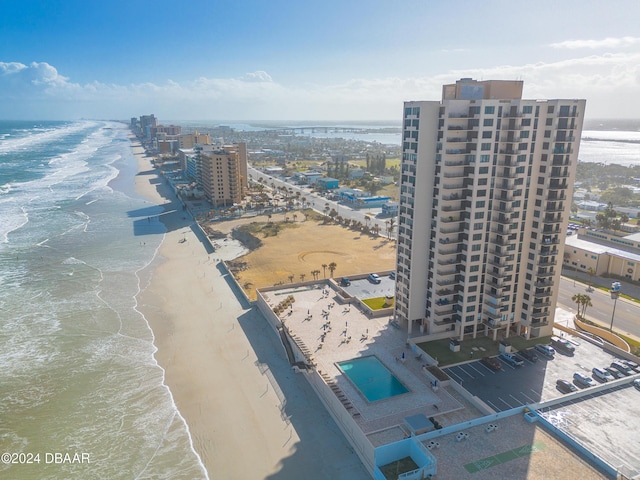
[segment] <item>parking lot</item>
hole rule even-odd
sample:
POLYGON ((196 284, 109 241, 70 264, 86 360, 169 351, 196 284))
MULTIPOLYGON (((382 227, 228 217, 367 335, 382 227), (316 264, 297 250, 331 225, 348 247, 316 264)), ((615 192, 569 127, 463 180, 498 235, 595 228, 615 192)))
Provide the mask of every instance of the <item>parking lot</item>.
MULTIPOLYGON (((341 287, 350 295, 357 298, 364 299, 381 297, 391 295, 391 296, 395 295, 395 280, 390 278, 389 275, 384 275, 380 274, 380 278, 381 282, 378 284, 373 283, 366 278, 354 279, 350 278, 351 284, 348 286, 341 285, 341 287)), ((340 283, 340 279, 336 280, 340 283)))
POLYGON ((592 378, 591 368, 609 366, 615 357, 596 346, 575 337, 567 337, 575 347, 575 354, 567 355, 558 351, 551 360, 538 353, 538 361, 533 363, 525 359, 524 366, 514 367, 498 357, 502 367, 501 371, 493 371, 482 363, 479 359, 443 369, 454 381, 461 383, 464 388, 482 400, 495 411, 503 411, 516 407, 550 400, 564 395, 556 387, 556 380, 563 379, 573 383, 573 372, 581 372, 592 378))

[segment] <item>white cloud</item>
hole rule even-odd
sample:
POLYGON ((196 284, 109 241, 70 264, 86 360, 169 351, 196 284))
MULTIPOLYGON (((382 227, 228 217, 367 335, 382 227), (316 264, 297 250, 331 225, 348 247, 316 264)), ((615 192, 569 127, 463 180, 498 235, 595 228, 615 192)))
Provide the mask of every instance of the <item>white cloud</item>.
POLYGON ((464 77, 483 79, 524 79, 526 98, 587 98, 587 115, 591 117, 638 117, 640 102, 636 93, 640 88, 640 53, 611 53, 569 59, 550 63, 540 62, 521 65, 503 65, 482 69, 451 71, 428 77, 410 77, 358 78, 338 84, 305 84, 287 85, 274 80, 267 72, 257 71, 235 78, 198 78, 185 82, 143 83, 124 85, 102 83, 97 81, 82 85, 72 82, 47 63, 0 63, 0 103, 4 106, 2 114, 9 118, 62 119, 85 117, 96 118, 127 118, 145 112, 153 112, 164 119, 277 120, 315 119, 348 120, 383 120, 401 118, 402 102, 410 100, 439 100, 442 85, 464 77))
POLYGON ((571 40, 555 43, 548 45, 554 48, 565 49, 582 49, 587 48, 591 49, 608 48, 624 48, 640 44, 640 38, 638 37, 627 36, 616 38, 610 37, 600 40, 571 40))

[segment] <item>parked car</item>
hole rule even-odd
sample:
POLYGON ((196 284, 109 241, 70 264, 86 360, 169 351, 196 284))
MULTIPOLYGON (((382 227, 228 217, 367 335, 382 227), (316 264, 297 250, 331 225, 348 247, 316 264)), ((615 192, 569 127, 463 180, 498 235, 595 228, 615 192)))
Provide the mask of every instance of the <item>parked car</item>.
POLYGON ((635 372, 626 364, 619 360, 616 360, 612 362, 610 366, 615 369, 616 369, 622 373, 626 376, 632 375, 635 372))
POLYGON ((389 278, 391 279, 395 279, 396 277, 396 273, 397 272, 393 271, 389 274, 389 278))
POLYGON ((622 362, 626 364, 629 368, 633 370, 637 373, 640 373, 640 365, 639 365, 635 362, 628 360, 622 360, 622 362))
POLYGON ((381 279, 378 274, 374 273, 372 273, 368 275, 368 280, 373 283, 375 284, 379 284, 381 283, 381 279))
POLYGON ((349 278, 345 277, 343 277, 340 282, 341 285, 344 286, 350 286, 351 284, 351 282, 349 278))
POLYGON ((495 371, 498 371, 502 369, 502 366, 500 362, 494 357, 483 357, 481 360, 482 363, 489 368, 495 371))
POLYGON ((611 367, 605 367, 604 370, 614 377, 614 379, 624 378, 625 376, 623 373, 618 370, 611 367))
POLYGON ((603 369, 601 368, 595 367, 592 369, 592 373, 594 377, 604 382, 612 381, 616 380, 615 379, 610 373, 603 369))
POLYGON ((525 363, 525 358, 519 353, 516 353, 512 354, 515 359, 522 362, 523 366, 525 363))
POLYGON ((520 351, 519 350, 518 354, 527 360, 531 362, 535 362, 539 359, 536 353, 533 349, 525 349, 520 351))
POLYGON ((559 379, 561 380, 557 380, 556 385, 557 389, 563 393, 569 393, 574 392, 578 390, 576 386, 572 383, 566 380, 565 380, 559 379))
POLYGON ((558 350, 563 351, 572 355, 575 351, 575 347, 567 340, 563 338, 553 336, 550 340, 552 345, 558 350))
POLYGON ((554 358, 555 352, 554 348, 552 346, 544 344, 536 344, 534 348, 537 349, 535 350, 548 358, 554 358))
POLYGON ((587 388, 588 387, 596 386, 594 379, 580 372, 574 372, 573 377, 574 383, 578 384, 579 386, 587 388))
POLYGON ((639 390, 640 390, 640 378, 638 378, 633 381, 633 383, 634 387, 639 390))
POLYGON ((509 353, 501 353, 500 358, 510 365, 515 367, 518 366, 523 366, 524 364, 523 360, 518 360, 513 354, 509 353))

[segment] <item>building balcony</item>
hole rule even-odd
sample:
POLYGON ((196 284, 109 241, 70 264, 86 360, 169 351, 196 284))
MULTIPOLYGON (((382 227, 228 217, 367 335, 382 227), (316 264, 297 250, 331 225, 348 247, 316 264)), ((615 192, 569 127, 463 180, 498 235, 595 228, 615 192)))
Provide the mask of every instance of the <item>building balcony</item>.
POLYGON ((507 157, 503 159, 499 159, 497 162, 497 166, 504 167, 516 167, 517 163, 515 159, 513 159, 509 156, 507 156, 507 157))
POLYGON ((493 308, 498 310, 500 309, 502 305, 502 301, 500 298, 492 297, 489 295, 485 294, 484 302, 483 303, 493 308))
POLYGON ((531 314, 530 313, 530 317, 534 319, 538 319, 546 317, 547 317, 552 314, 551 313, 547 311, 543 311, 539 312, 535 312, 531 314))
POLYGON ((564 159, 554 159, 551 164, 554 167, 570 166, 571 163, 570 160, 564 159))
POLYGON ((458 248, 457 244, 452 244, 452 248, 447 248, 445 247, 437 249, 438 255, 443 256, 458 255, 456 254, 461 253, 461 248, 458 248))
POLYGON ((440 277, 449 277, 453 275, 456 275, 458 272, 457 266, 452 267, 454 268, 442 269, 438 269, 436 273, 440 277))
POLYGON ((505 327, 506 325, 510 323, 514 323, 515 322, 509 320, 508 318, 503 320, 502 318, 496 319, 491 318, 489 319, 483 320, 482 323, 492 329, 496 329, 505 327))
POLYGON ((550 174, 550 178, 568 178, 570 175, 571 174, 567 171, 554 171, 554 169, 553 168, 550 174))
POLYGON ((453 289, 445 288, 436 291, 436 294, 442 297, 445 296, 451 295, 455 293, 455 290, 453 289))
POLYGON ((464 220, 461 216, 457 216, 449 215, 451 216, 446 216, 440 217, 440 222, 443 223, 453 223, 465 221, 464 220))
POLYGON ((496 267, 501 268, 505 267, 508 263, 506 260, 502 260, 502 259, 497 261, 494 259, 488 261, 488 264, 496 267))
POLYGON ((451 259, 446 259, 442 258, 437 261, 437 263, 440 265, 451 265, 459 263, 455 258, 451 259))
POLYGON ((507 213, 511 213, 515 210, 511 207, 506 205, 499 205, 495 199, 494 202, 494 206, 493 210, 498 212, 507 213))
POLYGON ((502 279, 490 278, 490 279, 486 281, 486 285, 488 285, 496 289, 503 289, 505 285, 504 286, 504 282, 502 279))
POLYGON ((552 238, 547 237, 543 237, 542 244, 545 245, 556 245, 560 243, 558 238, 556 237, 550 237, 552 238))
POLYGON ((465 143, 469 140, 468 139, 465 135, 465 137, 448 137, 446 138, 446 142, 453 143, 465 143))
POLYGON ((534 300, 533 307, 536 308, 540 308, 547 307, 551 306, 551 302, 548 300, 542 300, 540 301, 536 300, 535 302, 534 300))
POLYGON ((553 256, 558 255, 558 249, 556 248, 545 246, 541 246, 539 251, 540 255, 545 256, 553 256))
POLYGON ((568 184, 565 182, 560 183, 558 182, 554 182, 552 181, 547 188, 550 190, 564 190, 568 188, 568 184))
POLYGON ((444 178, 462 178, 468 176, 466 172, 462 171, 458 172, 445 172, 443 175, 444 178))
POLYGON ((551 278, 547 278, 543 280, 537 280, 533 285, 537 288, 545 288, 554 286, 554 282, 551 278))
POLYGON ((558 212, 564 212, 565 208, 564 205, 554 205, 552 206, 547 206, 547 209, 546 207, 545 212, 551 212, 549 213, 558 212))
POLYGON ((510 254, 505 248, 501 249, 495 248, 489 252, 490 254, 501 258, 505 258, 509 256, 510 256, 510 254))
POLYGON ((494 219, 492 219, 492 223, 494 223, 502 225, 510 225, 512 222, 511 218, 508 217, 503 215, 499 215, 498 218, 494 219))
POLYGON ((461 183, 447 184, 446 183, 442 185, 445 190, 461 190, 465 188, 465 184, 463 183, 461 183))
MULTIPOLYGON (((494 322, 501 321, 502 321, 502 312, 498 311, 494 313, 488 310, 483 310, 483 316, 488 320, 493 320, 494 322)), ((505 320, 506 323, 509 320, 505 320)))
POLYGON ((540 271, 536 272, 536 276, 539 278, 545 278, 554 277, 556 273, 556 272, 552 270, 547 270, 549 271, 540 271))
POLYGON ((433 323, 438 326, 442 326, 451 324, 455 323, 455 319, 452 317, 448 317, 441 320, 434 320, 433 323))
POLYGON ((541 267, 552 266, 556 265, 557 263, 554 257, 550 259, 547 257, 539 257, 538 260, 537 265, 541 267))
POLYGON ((563 221, 563 216, 561 215, 546 215, 544 219, 545 224, 546 223, 562 223, 563 221))
POLYGON ((443 202, 450 201, 454 201, 459 200, 463 198, 463 195, 460 194, 456 192, 455 192, 448 195, 442 195, 441 199, 443 202))
POLYGON ((552 291, 550 290, 540 290, 542 291, 538 291, 533 294, 534 298, 546 298, 552 296, 552 291))
POLYGON ((440 286, 443 287, 451 285, 458 283, 458 280, 454 278, 450 278, 448 275, 447 277, 443 277, 439 278, 438 279, 435 283, 440 286))
POLYGON ((455 314, 456 312, 454 305, 448 305, 447 308, 441 310, 435 309, 434 311, 434 315, 438 317, 447 316, 451 316, 455 314))
POLYGON ((444 212, 448 212, 457 213, 465 210, 465 205, 464 207, 463 202, 462 202, 452 205, 443 205, 440 209, 444 212))

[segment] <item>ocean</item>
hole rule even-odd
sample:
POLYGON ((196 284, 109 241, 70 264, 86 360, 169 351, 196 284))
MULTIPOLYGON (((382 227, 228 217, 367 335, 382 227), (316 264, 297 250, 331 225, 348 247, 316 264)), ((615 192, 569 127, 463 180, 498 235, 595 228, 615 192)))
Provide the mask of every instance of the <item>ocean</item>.
POLYGON ((154 337, 145 317, 136 309, 136 296, 149 281, 149 267, 166 230, 154 215, 162 210, 136 194, 133 188, 137 167, 128 138, 128 125, 115 122, 90 121, 70 122, 2 122, 0 126, 0 380, 0 479, 143 479, 208 478, 203 466, 193 448, 188 429, 163 381, 165 373, 154 360, 154 337))

